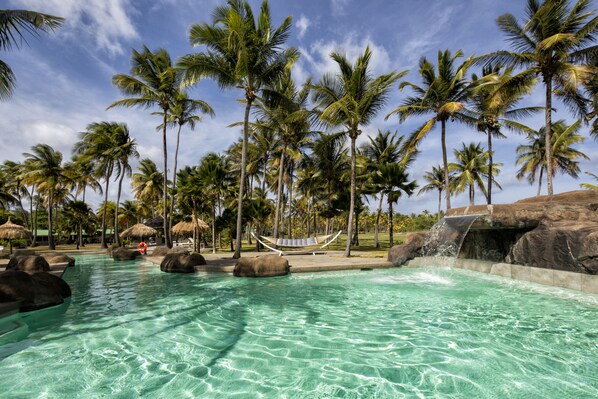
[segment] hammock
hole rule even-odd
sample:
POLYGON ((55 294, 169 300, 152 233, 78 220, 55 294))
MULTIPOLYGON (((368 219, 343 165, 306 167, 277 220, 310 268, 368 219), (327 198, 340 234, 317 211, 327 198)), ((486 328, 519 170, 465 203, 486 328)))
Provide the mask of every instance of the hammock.
POLYGON ((333 242, 340 235, 342 231, 339 231, 335 234, 307 238, 295 239, 277 239, 272 237, 262 236, 259 238, 252 232, 252 236, 261 244, 265 247, 279 254, 279 256, 286 255, 312 253, 314 256, 320 250, 325 248, 333 242), (319 245, 319 247, 312 249, 308 249, 300 251, 284 251, 274 248, 261 240, 267 241, 272 245, 282 247, 300 248, 319 245))

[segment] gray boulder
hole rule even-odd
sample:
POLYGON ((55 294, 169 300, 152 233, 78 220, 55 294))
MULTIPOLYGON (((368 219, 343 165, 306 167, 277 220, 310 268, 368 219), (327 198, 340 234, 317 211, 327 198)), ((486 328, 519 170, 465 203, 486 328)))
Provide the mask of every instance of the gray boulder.
POLYGON ((139 251, 125 248, 120 247, 122 248, 117 248, 113 250, 111 254, 113 259, 119 261, 133 260, 137 258, 136 257, 140 255, 139 251))
POLYGON ((75 264, 75 259, 67 255, 59 253, 45 253, 40 255, 51 265, 59 263, 67 263, 69 267, 73 267, 75 264))
POLYGON ((184 254, 170 253, 165 256, 161 263, 160 267, 161 271, 171 273, 195 273, 195 266, 204 265, 206 264, 205 258, 200 254, 196 253, 188 254, 184 254))
POLYGON ((0 273, 0 302, 21 301, 20 310, 24 312, 43 308, 60 304, 64 302, 64 299, 71 296, 71 289, 65 281, 49 273, 41 272, 30 275, 24 272, 16 270, 10 270, 0 273))
POLYGON ((253 258, 240 258, 238 262, 237 262, 233 271, 234 276, 243 277, 268 277, 286 275, 290 272, 290 267, 286 258, 275 255, 267 255, 253 258))
POLYGON ((154 248, 150 254, 148 251, 148 256, 164 256, 169 253, 169 248, 165 246, 160 246, 154 248))
POLYGON ((425 233, 415 232, 407 234, 405 241, 403 244, 393 246, 389 251, 388 256, 388 261, 392 263, 395 266, 400 266, 419 255, 425 242, 425 233))
POLYGON ((31 274, 42 272, 50 270, 50 266, 46 260, 41 256, 35 255, 30 256, 13 256, 9 261, 7 265, 6 270, 12 270, 25 272, 31 274))

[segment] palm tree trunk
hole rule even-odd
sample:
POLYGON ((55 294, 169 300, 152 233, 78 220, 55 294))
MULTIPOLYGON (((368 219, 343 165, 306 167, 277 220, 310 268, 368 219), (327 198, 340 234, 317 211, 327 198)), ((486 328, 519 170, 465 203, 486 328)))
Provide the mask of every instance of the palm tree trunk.
POLYGON ((541 192, 541 187, 542 183, 543 173, 544 168, 542 166, 540 169, 539 182, 538 187, 537 196, 540 196, 541 192))
POLYGON ((53 214, 52 210, 53 206, 53 194, 52 190, 49 191, 48 202, 48 236, 49 250, 55 250, 55 244, 53 236, 53 218, 52 214, 53 214))
POLYGON ((380 192, 380 197, 379 204, 376 215, 376 220, 374 230, 374 248, 379 248, 379 224, 382 208, 382 204, 384 195, 380 192))
POLYGON ((125 173, 124 168, 120 171, 122 172, 120 177, 118 185, 116 205, 115 210, 114 233, 114 241, 117 246, 121 246, 121 243, 120 238, 118 234, 119 233, 118 228, 119 203, 122 190, 122 184, 124 177, 125 173))
POLYGON ((493 172, 493 160, 492 139, 492 135, 490 131, 487 132, 488 136, 488 166, 489 164, 488 179, 487 200, 487 204, 492 204, 492 197, 491 192, 492 194, 493 172))
POLYGON ((389 197, 389 203, 388 201, 389 209, 389 248, 392 248, 393 244, 394 234, 393 217, 393 213, 392 202, 390 199, 390 194, 389 197))
POLYGON ((179 148, 180 140, 180 134, 182 126, 183 125, 179 124, 177 134, 176 144, 175 151, 174 160, 173 173, 172 184, 173 186, 171 196, 170 212, 169 223, 169 231, 173 230, 172 229, 172 216, 174 213, 174 206, 175 198, 176 182, 177 164, 179 148))
POLYGON ((441 124, 441 143, 442 149, 443 163, 445 179, 445 188, 446 208, 447 212, 451 207, 450 200, 450 193, 451 195, 449 176, 448 163, 446 145, 446 121, 442 119, 441 124))
POLYGON ((288 238, 292 240, 293 216, 293 208, 292 210, 293 202, 293 162, 291 162, 290 167, 289 183, 288 187, 289 199, 289 216, 288 221, 289 225, 288 230, 289 231, 288 238))
POLYGON ((163 156, 164 166, 163 189, 163 224, 165 241, 168 248, 172 248, 172 241, 169 229, 169 218, 167 202, 168 195, 167 188, 167 139, 166 135, 167 111, 168 110, 164 109, 162 138, 163 144, 163 156))
POLYGON ((350 206, 347 224, 347 239, 346 248, 344 254, 345 257, 350 257, 351 239, 353 231, 353 218, 355 209, 356 191, 356 144, 357 132, 352 132, 351 137, 351 178, 350 201, 350 206))
POLYGON ((442 194, 442 190, 438 190, 438 206, 437 217, 437 221, 440 221, 441 217, 441 206, 442 194))
POLYGON ((469 193, 470 205, 473 206, 475 205, 475 201, 474 199, 475 191, 474 186, 475 185, 471 184, 469 186, 469 193))
POLYGON ((215 204, 214 202, 212 209, 212 227, 212 253, 216 253, 216 240, 215 227, 216 209, 215 204))
POLYGON ((108 192, 110 177, 110 175, 106 175, 106 184, 104 196, 104 203, 102 215, 102 223, 101 242, 100 244, 101 248, 107 248, 106 233, 106 224, 107 210, 108 192))
POLYGON ((274 227, 274 237, 276 240, 279 236, 280 220, 282 191, 283 183, 283 177, 286 148, 286 143, 280 156, 279 169, 278 182, 275 214, 274 227))
POLYGON ((242 209, 245 184, 246 166, 247 152, 249 129, 249 116, 251 107, 253 100, 249 95, 246 95, 247 102, 244 117, 244 123, 242 147, 240 185, 237 205, 236 244, 235 251, 233 255, 234 260, 241 257, 242 236, 242 209))
POLYGON ((37 221, 38 215, 39 203, 40 202, 36 201, 35 212, 34 214, 32 213, 33 232, 32 247, 36 246, 37 237, 38 225, 38 219, 37 221))
POLYGON ((552 76, 547 76, 549 77, 545 77, 546 91, 546 97, 545 120, 546 125, 545 128, 545 146, 547 178, 547 195, 553 195, 553 183, 552 178, 553 164, 551 136, 552 136, 551 127, 552 98, 552 76))
POLYGON ((83 246, 82 237, 82 224, 80 221, 78 224, 78 229, 77 246, 77 250, 81 247, 79 246, 83 246))

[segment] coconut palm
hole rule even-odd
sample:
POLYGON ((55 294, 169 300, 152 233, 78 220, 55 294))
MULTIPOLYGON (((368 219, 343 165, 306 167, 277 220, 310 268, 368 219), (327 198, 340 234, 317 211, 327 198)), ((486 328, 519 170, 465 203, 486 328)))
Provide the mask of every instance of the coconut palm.
MULTIPOLYGON (((368 136, 369 142, 363 144, 360 149, 362 154, 368 159, 368 163, 366 167, 368 173, 375 173, 379 166, 389 163, 395 163, 399 162, 401 155, 401 145, 404 137, 400 136, 397 140, 397 132, 391 133, 390 129, 385 132, 378 130, 377 134, 374 138, 368 136)), ((379 249, 379 225, 383 200, 384 196, 376 192, 377 186, 373 186, 374 190, 373 195, 379 195, 379 202, 375 220, 374 235, 374 247, 379 249)))
MULTIPOLYGON (((357 58, 356 62, 352 66, 344 54, 333 52, 330 56, 337 64, 339 71, 335 74, 326 74, 313 86, 314 92, 313 99, 319 112, 319 120, 330 126, 343 126, 351 141, 351 177, 350 202, 348 224, 348 237, 352 237, 356 195, 356 157, 356 141, 361 132, 361 127, 369 124, 385 104, 388 98, 391 86, 409 71, 404 71, 400 73, 393 72, 373 78, 370 73, 369 66, 372 53, 368 46, 362 55, 357 58)), ((348 238, 344 256, 350 256, 351 240, 348 238)))
POLYGON ((470 98, 469 108, 473 113, 472 118, 463 120, 473 126, 480 132, 487 136, 488 152, 487 203, 492 204, 493 169, 493 138, 505 138, 503 127, 519 133, 529 133, 532 129, 516 121, 541 110, 541 107, 518 107, 517 105, 524 96, 530 94, 536 82, 535 76, 524 73, 513 75, 513 67, 503 68, 499 65, 485 65, 480 76, 472 74, 472 84, 477 86, 470 98))
POLYGON ((578 158, 589 159, 584 153, 572 147, 573 145, 583 143, 584 137, 577 133, 581 127, 580 119, 568 127, 563 120, 559 120, 552 124, 553 133, 551 137, 551 151, 553 158, 551 173, 545 173, 550 170, 548 169, 545 145, 546 128, 542 127, 537 131, 530 133, 527 138, 528 144, 518 146, 516 150, 518 156, 516 164, 521 165, 516 178, 521 179, 527 176, 527 179, 530 184, 534 183, 538 174, 538 188, 537 195, 541 194, 542 181, 544 173, 554 176, 558 170, 563 174, 567 174, 572 177, 577 178, 580 172, 578 158))
MULTIPOLYGON (((195 129, 197 123, 201 121, 202 117, 196 114, 199 112, 213 116, 214 112, 210 105, 204 101, 190 98, 187 93, 183 91, 177 94, 170 110, 167 125, 170 127, 177 127, 176 144, 174 158, 172 186, 170 208, 170 215, 173 215, 176 191, 176 180, 178 157, 180 142, 180 134, 183 126, 187 125, 191 130, 195 129)), ((172 230, 172 216, 169 219, 169 230, 172 230)), ((162 125, 158 125, 157 129, 163 129, 162 125)))
POLYGON ((178 95, 181 82, 179 71, 173 65, 169 53, 164 49, 159 49, 153 53, 147 46, 143 46, 142 52, 132 49, 132 58, 131 75, 121 74, 114 75, 112 80, 114 85, 119 88, 126 97, 111 104, 108 109, 116 106, 149 108, 156 107, 161 110, 160 114, 163 118, 162 125, 162 139, 164 168, 163 177, 163 201, 164 229, 167 247, 172 247, 172 242, 168 227, 169 223, 169 215, 167 205, 168 184, 167 173, 167 138, 166 133, 169 116, 172 112, 172 107, 178 95))
POLYGON ((16 203, 17 199, 12 195, 13 189, 11 186, 9 174, 3 167, 0 171, 0 207, 3 209, 8 210, 11 204, 16 203))
POLYGON ((101 184, 94 172, 94 160, 87 157, 81 154, 75 154, 72 156, 72 160, 68 165, 68 170, 71 178, 75 186, 74 188, 75 194, 75 200, 77 200, 78 194, 82 195, 81 200, 85 202, 86 196, 86 192, 88 187, 101 195, 103 193, 101 184))
MULTIPOLYGON (((582 183, 580 186, 583 188, 589 189, 591 190, 598 191, 598 185, 594 184, 586 183, 582 183)), ((595 174, 588 172, 584 172, 588 175, 592 177, 596 180, 598 180, 598 176, 595 174)))
POLYGON ((115 163, 116 176, 118 179, 118 185, 117 198, 115 206, 114 239, 115 244, 120 246, 120 238, 118 228, 120 198, 122 190, 122 183, 125 176, 131 177, 132 171, 130 164, 131 158, 138 158, 139 154, 136 148, 136 144, 135 140, 131 138, 126 124, 122 123, 113 129, 111 138, 113 142, 112 153, 115 163))
MULTIPOLYGON (((480 144, 471 143, 467 145, 463 143, 461 149, 455 149, 454 154, 457 162, 449 164, 449 169, 455 173, 454 186, 455 193, 463 192, 467 188, 470 204, 475 206, 475 187, 477 186, 484 195, 487 196, 487 189, 482 178, 487 178, 490 173, 488 159, 490 154, 482 148, 480 144)), ((494 176, 499 173, 498 166, 503 165, 499 163, 493 163, 494 170, 492 175, 494 176)), ((497 187, 501 188, 497 182, 493 180, 497 187)))
POLYGON ((163 183, 164 175, 158 169, 155 163, 150 158, 146 158, 141 160, 138 168, 138 172, 132 174, 132 188, 135 198, 150 205, 152 212, 152 217, 156 216, 155 211, 164 194, 163 187, 163 183))
POLYGON ((433 64, 424 57, 419 61, 419 73, 423 81, 423 87, 410 82, 404 82, 399 86, 401 90, 405 87, 409 87, 415 92, 414 96, 407 97, 398 107, 388 114, 387 118, 394 114, 398 114, 400 122, 404 122, 407 118, 433 114, 432 118, 416 129, 407 140, 407 146, 410 151, 414 151, 428 133, 440 122, 441 126, 441 142, 443 162, 446 206, 447 210, 451 208, 450 201, 450 187, 448 162, 446 144, 446 123, 450 120, 461 120, 465 118, 465 106, 470 94, 471 87, 464 77, 473 61, 472 55, 457 67, 455 63, 464 54, 459 49, 452 57, 449 49, 443 52, 439 51, 437 59, 438 63, 436 72, 433 64))
POLYGON ((38 144, 30 148, 32 152, 23 154, 26 158, 26 168, 22 176, 25 183, 37 186, 37 192, 45 196, 48 213, 48 241, 50 250, 55 250, 55 244, 53 234, 53 210, 55 203, 55 195, 62 187, 67 180, 62 163, 62 154, 46 144, 38 144))
POLYGON ((372 185, 379 187, 379 192, 383 195, 387 195, 388 211, 390 248, 394 243, 393 221, 394 215, 393 210, 393 206, 404 193, 410 196, 417 187, 416 181, 409 182, 409 176, 404 166, 397 163, 388 163, 381 165, 376 173, 372 175, 372 185))
POLYGON ((22 180, 21 173, 23 169, 23 164, 7 160, 0 166, 0 170, 2 172, 2 178, 0 183, 3 187, 0 191, 0 203, 4 202, 1 198, 8 203, 14 203, 18 208, 25 223, 26 229, 31 229, 31 225, 29 217, 26 212, 23 205, 23 197, 27 197, 29 193, 25 185, 22 180))
POLYGON ((83 201, 79 200, 68 200, 63 208, 66 219, 73 224, 76 229, 77 233, 77 239, 76 241, 77 249, 84 245, 82 237, 83 225, 89 221, 90 217, 93 217, 93 212, 89 205, 83 201))
POLYGON ((138 201, 124 200, 119 208, 119 224, 123 224, 128 228, 134 224, 139 223, 138 205, 138 201))
MULTIPOLYGON (((589 81, 595 71, 594 67, 587 65, 591 58, 596 52, 596 47, 593 43, 598 26, 598 22, 590 0, 527 0, 524 19, 521 24, 512 14, 505 14, 497 18, 499 29, 505 33, 514 51, 498 51, 487 55, 483 59, 525 69, 528 74, 541 76, 545 87, 545 142, 546 169, 555 171, 551 137, 554 129, 552 125, 553 95, 561 98, 566 105, 581 116, 587 115, 587 102, 578 89, 581 83, 589 81)), ((547 188, 549 196, 553 194, 552 173, 547 173, 547 188)))
MULTIPOLYGON (((0 49, 4 51, 9 51, 14 47, 18 49, 23 43, 27 43, 25 33, 38 37, 40 32, 48 32, 52 31, 60 26, 64 20, 63 18, 33 11, 23 10, 0 10, 0 49)), ((0 60, 0 101, 5 100, 11 96, 15 83, 15 76, 8 64, 0 60)))
POLYGON ((290 35, 291 17, 287 17, 278 28, 272 26, 269 4, 266 0, 262 2, 259 13, 256 19, 248 1, 240 0, 229 0, 226 6, 215 8, 212 24, 205 23, 192 25, 189 36, 191 44, 195 46, 205 45, 208 49, 203 53, 190 54, 181 58, 179 65, 184 71, 186 84, 195 84, 201 77, 210 76, 223 88, 234 87, 241 88, 245 95, 245 108, 240 182, 237 206, 237 236, 234 257, 239 258, 241 253, 242 205, 245 187, 245 173, 249 127, 249 115, 252 106, 263 86, 276 80, 285 69, 297 59, 298 53, 295 49, 282 47, 290 35))
MULTIPOLYGON (((445 188, 444 181, 445 179, 443 167, 439 165, 433 167, 431 171, 426 172, 423 177, 428 183, 421 188, 418 192, 418 195, 424 192, 434 190, 438 190, 438 203, 437 220, 439 221, 441 218, 441 207, 442 193, 445 188)), ((454 185, 455 176, 453 172, 450 172, 449 175, 450 186, 453 187, 454 185)))

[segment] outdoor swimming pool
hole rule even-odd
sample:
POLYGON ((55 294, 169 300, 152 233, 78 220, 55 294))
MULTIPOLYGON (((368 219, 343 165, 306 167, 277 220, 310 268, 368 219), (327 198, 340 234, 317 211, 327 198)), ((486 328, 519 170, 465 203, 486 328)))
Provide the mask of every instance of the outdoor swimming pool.
POLYGON ((64 278, 74 290, 71 302, 51 309, 12 316, 0 323, 20 325, 17 329, 0 337, 0 391, 12 398, 137 397, 162 398, 166 397, 371 398, 428 397, 457 398, 598 398, 598 297, 458 270, 424 269, 394 269, 334 273, 300 274, 270 279, 246 279, 215 275, 183 275, 162 273, 157 266, 143 262, 115 262, 101 255, 78 257, 76 267, 68 270, 64 278))

